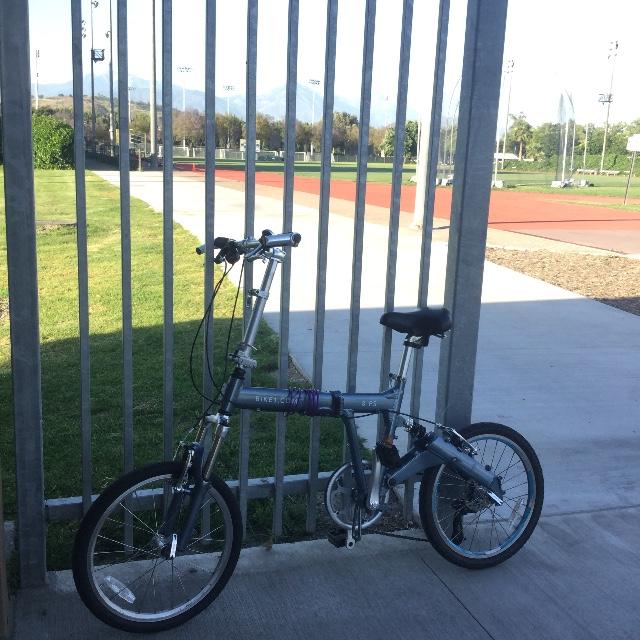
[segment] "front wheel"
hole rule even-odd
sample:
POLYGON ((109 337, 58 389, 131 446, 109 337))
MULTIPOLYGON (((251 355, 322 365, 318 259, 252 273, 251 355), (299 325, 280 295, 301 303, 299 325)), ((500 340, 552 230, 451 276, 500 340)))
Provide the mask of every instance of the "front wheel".
POLYGON ((135 470, 123 476, 107 488, 90 508, 83 520, 76 537, 73 552, 73 575, 77 590, 86 606, 98 617, 109 625, 131 632, 154 632, 168 629, 187 621, 208 606, 222 590, 232 574, 238 559, 242 540, 242 520, 235 498, 226 484, 214 475, 206 485, 206 491, 192 536, 181 551, 177 551, 175 543, 190 507, 191 489, 190 483, 179 484, 184 464, 177 462, 162 462, 135 470))
POLYGON ((544 487, 543 473, 536 453, 524 437, 511 428, 496 423, 477 423, 462 429, 460 434, 475 446, 478 452, 475 458, 479 463, 499 476, 504 495, 502 505, 498 506, 488 497, 486 491, 474 481, 463 478, 453 467, 444 465, 428 469, 423 475, 419 496, 419 506, 422 525, 433 547, 447 560, 469 569, 485 568, 501 563, 513 555, 525 544, 537 524, 543 503, 544 487))

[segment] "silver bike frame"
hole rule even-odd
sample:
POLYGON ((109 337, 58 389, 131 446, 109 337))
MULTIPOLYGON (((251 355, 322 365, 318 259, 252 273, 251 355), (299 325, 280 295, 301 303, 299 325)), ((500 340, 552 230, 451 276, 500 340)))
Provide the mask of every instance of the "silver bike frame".
POLYGON ((286 254, 281 248, 272 248, 259 255, 267 264, 260 289, 251 291, 251 295, 256 298, 244 337, 231 357, 236 366, 224 388, 217 415, 205 417, 195 438, 202 444, 206 430, 210 424, 215 424, 212 445, 203 468, 204 479, 210 477, 223 441, 229 430, 229 417, 235 409, 249 409, 276 412, 297 413, 308 415, 341 417, 344 425, 362 507, 372 511, 378 510, 387 490, 430 467, 449 464, 465 477, 475 480, 487 489, 494 500, 499 502, 503 494, 498 477, 475 461, 472 456, 452 444, 448 432, 440 425, 436 425, 433 431, 418 439, 414 445, 400 460, 400 464, 391 469, 386 468, 376 456, 371 487, 367 490, 355 420, 357 414, 382 414, 385 425, 382 442, 392 445, 398 427, 405 424, 400 412, 412 354, 416 348, 422 348, 422 338, 406 336, 398 373, 391 376, 391 387, 385 391, 376 393, 346 393, 297 390, 297 395, 290 389, 244 387, 245 370, 257 367, 257 363, 252 357, 256 336, 276 270, 286 254))

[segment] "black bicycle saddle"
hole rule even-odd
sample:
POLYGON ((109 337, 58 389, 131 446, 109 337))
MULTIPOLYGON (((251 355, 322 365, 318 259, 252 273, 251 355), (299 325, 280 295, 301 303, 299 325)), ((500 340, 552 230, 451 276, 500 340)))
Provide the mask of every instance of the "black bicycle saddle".
POLYGON ((379 323, 399 332, 418 337, 441 336, 452 327, 452 321, 450 313, 445 307, 438 308, 425 308, 410 312, 389 312, 382 315, 379 323))

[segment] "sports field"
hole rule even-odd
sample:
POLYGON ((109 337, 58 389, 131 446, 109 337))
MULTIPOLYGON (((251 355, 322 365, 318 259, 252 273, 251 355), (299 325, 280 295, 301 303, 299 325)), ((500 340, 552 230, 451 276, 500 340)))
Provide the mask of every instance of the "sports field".
MULTIPOLYGON (((586 176, 574 174, 574 180, 587 179, 595 186, 585 188, 575 188, 560 190, 550 187, 551 180, 556 179, 553 171, 524 172, 504 169, 504 171, 498 171, 498 179, 504 181, 509 189, 515 189, 519 191, 530 191, 542 193, 573 193, 576 200, 583 200, 585 196, 606 196, 619 198, 621 206, 627 181, 627 176, 586 176)), ((368 163, 367 181, 373 183, 390 184, 392 179, 392 163, 368 163)), ((357 174, 356 164, 335 162, 331 168, 331 180, 342 180, 355 182, 357 174)), ((300 177, 321 178, 321 164, 316 162, 297 162, 295 166, 295 174, 300 177)), ((284 164, 280 161, 263 161, 255 163, 257 172, 279 174, 284 174, 284 164)), ((216 160, 216 169, 243 172, 245 166, 243 161, 216 160)), ((202 159, 177 159, 175 163, 177 167, 186 168, 199 167, 205 163, 202 159)), ((632 178, 629 193, 629 199, 640 199, 640 177, 632 178)), ((403 183, 410 184, 410 178, 415 175, 416 164, 406 164, 403 168, 403 183)), ((631 210, 636 209, 640 211, 640 202, 628 205, 631 210)))
MULTIPOLYGON (((640 254, 640 185, 635 191, 633 200, 623 208, 621 196, 599 195, 591 189, 569 189, 523 190, 518 188, 494 190, 491 195, 489 222, 491 228, 548 238, 565 242, 615 251, 622 254, 640 254)), ((376 166, 375 178, 367 181, 366 204, 388 210, 391 199, 390 168, 376 166)), ((354 202, 356 197, 355 170, 352 166, 335 174, 332 166, 331 198, 354 202)), ((273 195, 280 193, 284 183, 282 166, 271 163, 259 163, 256 174, 256 185, 274 188, 273 195), (262 170, 265 164, 271 170, 262 170)), ((320 190, 319 172, 296 170, 294 189, 297 193, 318 195, 320 190)), ((244 183, 243 163, 216 162, 216 182, 244 183)), ((410 225, 414 208, 416 185, 407 181, 402 185, 400 203, 402 224, 410 225)), ((450 217, 452 188, 440 187, 436 190, 435 217, 445 221, 450 217)), ((176 168, 190 171, 196 179, 203 176, 204 168, 202 164, 176 163, 176 168)), ((621 177, 609 177, 610 190, 620 189, 621 177)), ((309 169, 308 165, 302 164, 302 169, 309 169)))

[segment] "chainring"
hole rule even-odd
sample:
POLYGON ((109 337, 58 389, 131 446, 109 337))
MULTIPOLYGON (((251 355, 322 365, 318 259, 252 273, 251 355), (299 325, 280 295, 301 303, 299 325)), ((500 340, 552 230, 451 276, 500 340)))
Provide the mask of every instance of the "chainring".
MULTIPOLYGON (((355 506, 356 488, 355 475, 350 461, 336 470, 329 479, 325 493, 325 508, 330 518, 338 527, 348 530, 352 530, 355 506)), ((374 511, 362 510, 361 515, 361 529, 365 529, 378 521, 382 515, 382 511, 374 511)), ((366 471, 370 467, 369 463, 363 462, 366 471)))

